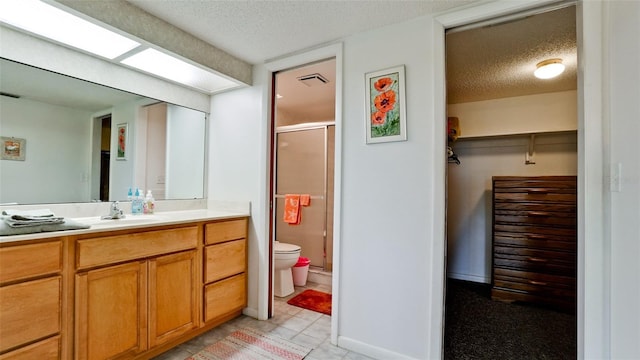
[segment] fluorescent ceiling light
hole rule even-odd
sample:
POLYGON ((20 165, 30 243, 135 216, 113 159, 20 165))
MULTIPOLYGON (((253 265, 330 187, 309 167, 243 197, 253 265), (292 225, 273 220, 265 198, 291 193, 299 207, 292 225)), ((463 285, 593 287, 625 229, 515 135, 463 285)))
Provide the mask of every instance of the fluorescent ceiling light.
POLYGON ((562 59, 550 59, 539 62, 536 66, 537 68, 534 72, 534 76, 541 79, 548 79, 553 78, 559 75, 564 71, 565 67, 562 63, 562 59))
POLYGON ((140 43, 71 14, 41 1, 33 0, 0 0, 0 21, 15 27, 109 59, 113 59, 137 47, 140 43))
POLYGON ((124 59, 120 61, 127 65, 152 74, 183 84, 211 93, 227 89, 238 86, 236 82, 191 64, 187 62, 154 49, 149 48, 124 59))

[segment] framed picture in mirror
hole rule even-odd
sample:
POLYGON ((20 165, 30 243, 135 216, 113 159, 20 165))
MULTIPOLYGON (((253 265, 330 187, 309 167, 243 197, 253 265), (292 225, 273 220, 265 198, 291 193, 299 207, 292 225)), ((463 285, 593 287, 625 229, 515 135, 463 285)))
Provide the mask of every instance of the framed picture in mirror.
POLYGON ((9 137, 1 137, 2 151, 0 157, 1 160, 6 160, 25 161, 26 151, 26 139, 21 138, 9 137))
POLYGON ((117 124, 117 147, 116 160, 127 160, 127 149, 128 127, 127 123, 117 124))

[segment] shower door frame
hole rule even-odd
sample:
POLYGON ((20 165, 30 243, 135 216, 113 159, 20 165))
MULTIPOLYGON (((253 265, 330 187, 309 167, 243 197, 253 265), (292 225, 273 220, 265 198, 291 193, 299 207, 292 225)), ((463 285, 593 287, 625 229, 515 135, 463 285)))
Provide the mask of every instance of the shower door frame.
MULTIPOLYGON (((302 123, 301 124, 289 125, 275 127, 274 134, 273 147, 274 151, 273 155, 274 183, 271 196, 271 203, 273 207, 273 219, 274 223, 272 237, 277 238, 275 222, 277 217, 277 206, 276 199, 280 198, 284 198, 285 194, 277 194, 277 182, 278 172, 277 174, 278 165, 277 161, 278 157, 277 151, 278 135, 281 133, 287 133, 311 130, 324 129, 324 153, 323 176, 323 188, 321 197, 311 195, 311 200, 322 200, 324 208, 323 217, 323 221, 324 226, 323 231, 323 259, 322 270, 327 272, 327 242, 328 232, 327 234, 328 222, 327 210, 328 202, 328 153, 329 155, 328 146, 329 126, 336 126, 335 121, 326 121, 322 122, 302 123)), ((335 138, 334 140, 334 148, 335 146, 335 138)))

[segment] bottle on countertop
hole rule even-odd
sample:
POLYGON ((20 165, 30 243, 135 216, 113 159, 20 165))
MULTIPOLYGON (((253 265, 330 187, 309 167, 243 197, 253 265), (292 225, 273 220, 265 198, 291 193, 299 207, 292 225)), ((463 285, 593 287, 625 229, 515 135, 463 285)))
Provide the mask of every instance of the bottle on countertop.
POLYGON ((136 188, 133 199, 132 200, 132 214, 135 215, 142 214, 143 212, 143 200, 139 188, 136 188))
POLYGON ((145 214, 153 214, 154 212, 155 204, 155 200, 153 197, 151 190, 148 190, 146 196, 144 200, 143 210, 145 214))

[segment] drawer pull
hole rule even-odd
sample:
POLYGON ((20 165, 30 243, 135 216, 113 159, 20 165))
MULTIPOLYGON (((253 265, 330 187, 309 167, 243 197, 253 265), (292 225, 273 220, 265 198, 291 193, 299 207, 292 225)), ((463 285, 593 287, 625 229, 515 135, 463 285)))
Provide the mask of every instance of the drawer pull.
POLYGON ((546 240, 547 238, 547 236, 543 235, 534 234, 530 234, 526 236, 530 239, 542 240, 546 240))
POLYGON ((530 280, 528 280, 529 283, 533 285, 538 285, 545 286, 548 284, 545 282, 530 280))
POLYGON ((527 190, 527 192, 530 194, 542 194, 544 195, 548 193, 549 192, 548 189, 542 189, 532 188, 527 190))
POLYGON ((548 262, 548 260, 543 258, 531 257, 530 257, 526 260, 534 262, 544 262, 544 263, 548 262))
POLYGON ((548 217, 552 215, 548 212, 540 211, 530 211, 529 214, 529 216, 538 217, 548 217))

